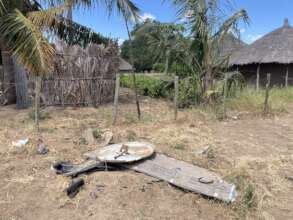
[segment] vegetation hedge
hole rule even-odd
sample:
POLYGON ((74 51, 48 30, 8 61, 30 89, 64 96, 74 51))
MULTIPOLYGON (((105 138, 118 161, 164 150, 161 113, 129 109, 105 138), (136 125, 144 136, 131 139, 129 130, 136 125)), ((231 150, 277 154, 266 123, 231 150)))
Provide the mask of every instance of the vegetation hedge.
MULTIPOLYGON (((140 94, 154 98, 166 98, 170 97, 173 89, 172 86, 173 82, 168 81, 158 78, 150 76, 144 75, 136 75, 136 81, 138 90, 140 94)), ((128 75, 122 75, 121 78, 121 86, 134 89, 133 83, 133 79, 131 74, 126 74, 128 75)))
MULTIPOLYGON (((161 75, 162 76, 146 75, 137 74, 136 79, 138 90, 140 94, 154 98, 165 98, 173 100, 174 96, 174 84, 173 77, 161 75)), ((192 79, 187 79, 185 80, 180 80, 179 87, 179 99, 178 101, 179 107, 187 107, 193 105, 197 103, 199 98, 198 89, 196 86, 190 86, 195 84, 192 79)), ((121 86, 133 89, 134 88, 133 83, 133 79, 131 74, 123 74, 121 77, 121 86)))

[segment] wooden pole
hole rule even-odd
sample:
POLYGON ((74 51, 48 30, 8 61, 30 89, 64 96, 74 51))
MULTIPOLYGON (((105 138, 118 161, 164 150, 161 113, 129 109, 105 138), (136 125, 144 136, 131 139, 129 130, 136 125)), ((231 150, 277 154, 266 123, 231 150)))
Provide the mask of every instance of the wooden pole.
POLYGON ((229 74, 225 73, 224 84, 224 90, 223 105, 223 118, 227 119, 225 118, 227 118, 226 103, 228 91, 228 75, 229 74))
MULTIPOLYGON (((124 14, 123 13, 124 20, 128 35, 130 46, 130 59, 132 67, 133 69, 134 67, 134 61, 133 46, 132 39, 128 24, 127 16, 124 14)), ((134 87, 135 97, 137 110, 138 116, 139 121, 141 118, 141 113, 139 100, 138 95, 138 90, 136 80, 136 75, 134 69, 132 71, 132 75, 134 87)))
POLYGON ((256 90, 259 91, 259 87, 260 75, 260 64, 258 64, 257 70, 256 83, 256 90))
POLYGON ((120 75, 118 74, 116 74, 116 82, 115 89, 114 104, 113 119, 113 125, 115 125, 117 120, 118 108, 119 93, 120 87, 120 75))
POLYGON ((174 85, 175 94, 174 97, 174 116, 175 120, 177 120, 178 110, 178 103, 179 87, 179 77, 177 76, 175 76, 174 85))
POLYGON ((40 101, 41 85, 41 80, 42 80, 41 76, 36 76, 35 81, 35 125, 38 132, 39 132, 39 121, 40 105, 40 101))
POLYGON ((285 86, 287 89, 288 85, 289 71, 289 66, 287 65, 286 71, 285 82, 285 86))
POLYGON ((269 98, 270 83, 271 81, 271 75, 269 72, 267 75, 266 93, 265 94, 264 109, 264 113, 266 116, 269 112, 269 102, 268 104, 269 98))

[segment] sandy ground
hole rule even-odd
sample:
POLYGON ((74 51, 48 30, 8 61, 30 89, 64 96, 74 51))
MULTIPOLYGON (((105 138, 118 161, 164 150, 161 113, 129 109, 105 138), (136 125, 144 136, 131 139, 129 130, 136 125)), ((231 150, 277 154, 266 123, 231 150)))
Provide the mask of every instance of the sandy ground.
POLYGON ((43 140, 50 150, 49 154, 41 156, 36 154, 36 138, 33 122, 29 117, 29 110, 15 111, 14 106, 0 107, 0 180, 0 220, 32 219, 177 219, 293 219, 293 181, 289 179, 293 176, 293 112, 264 119, 254 116, 220 122, 212 119, 209 115, 192 109, 180 111, 177 123, 173 119, 172 105, 164 101, 143 98, 142 105, 143 118, 141 122, 136 121, 135 105, 125 98, 120 106, 118 124, 112 127, 112 105, 96 108, 45 108, 51 117, 41 122, 41 132, 43 140), (218 173, 226 179, 239 185, 239 198, 234 204, 227 204, 200 196, 196 194, 182 191, 156 179, 132 171, 98 172, 82 176, 87 184, 74 199, 69 199, 64 192, 70 180, 68 178, 56 175, 50 168, 53 163, 59 160, 69 160, 76 163, 83 162, 83 153, 96 149, 99 145, 86 145, 81 140, 82 132, 88 128, 110 129, 114 134, 114 142, 130 140, 146 140, 155 144, 158 152, 198 165, 218 173), (248 209, 243 196, 249 183, 255 191, 252 197, 255 203, 248 209), (30 143, 22 150, 18 150, 11 146, 11 141, 26 137, 30 137, 30 143), (208 147, 208 151, 204 154, 197 153, 208 147))

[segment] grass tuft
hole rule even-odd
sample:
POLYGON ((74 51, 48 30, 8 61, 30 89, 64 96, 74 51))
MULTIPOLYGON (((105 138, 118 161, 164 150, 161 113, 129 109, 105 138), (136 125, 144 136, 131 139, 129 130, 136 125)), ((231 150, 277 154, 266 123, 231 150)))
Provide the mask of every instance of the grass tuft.
MULTIPOLYGON (((257 113, 261 113, 264 107, 265 93, 264 89, 257 91, 251 88, 246 88, 240 92, 234 97, 228 98, 227 102, 227 106, 229 110, 244 111, 253 112, 257 113)), ((288 88, 272 88, 270 91, 269 100, 269 104, 271 113, 282 113, 287 112, 288 104, 293 103, 293 86, 288 88)))
POLYGON ((255 211, 258 206, 258 201, 256 191, 254 186, 251 180, 249 175, 244 169, 240 169, 231 173, 230 175, 225 178, 228 182, 230 182, 234 183, 239 194, 240 194, 238 200, 234 203, 233 208, 238 214, 241 219, 245 219, 248 214, 252 211, 255 211))

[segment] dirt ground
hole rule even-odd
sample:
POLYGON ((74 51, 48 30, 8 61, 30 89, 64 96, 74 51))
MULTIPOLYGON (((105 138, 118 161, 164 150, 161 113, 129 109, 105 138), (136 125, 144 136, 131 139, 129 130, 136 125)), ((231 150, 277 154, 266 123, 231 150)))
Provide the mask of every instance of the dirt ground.
POLYGON ((41 121, 41 132, 43 140, 51 151, 46 155, 36 155, 36 138, 33 121, 29 117, 30 110, 18 111, 12 106, 0 107, 0 180, 0 219, 6 220, 58 219, 132 219, 196 219, 293 219, 293 180, 293 150, 293 108, 288 113, 264 119, 258 116, 240 116, 237 120, 219 121, 213 119, 209 114, 193 109, 179 111, 179 119, 174 123, 171 103, 143 97, 142 103, 143 121, 137 122, 134 103, 124 97, 120 106, 117 126, 112 126, 112 105, 107 105, 96 108, 62 108, 48 107, 49 118, 41 121), (74 199, 69 199, 64 191, 70 181, 68 178, 56 175, 50 168, 53 163, 59 160, 68 160, 75 163, 83 162, 83 153, 96 149, 99 145, 87 145, 81 139, 83 131, 88 128, 109 129, 114 133, 114 142, 132 140, 146 140, 156 145, 158 151, 219 173, 222 177, 237 184, 239 192, 238 200, 232 204, 226 204, 175 188, 164 182, 159 182, 155 179, 132 171, 98 172, 82 176, 87 184, 74 199), (18 150, 11 146, 12 140, 17 140, 28 136, 31 142, 22 150, 18 150), (200 154, 204 149, 208 149, 205 154, 200 154))

